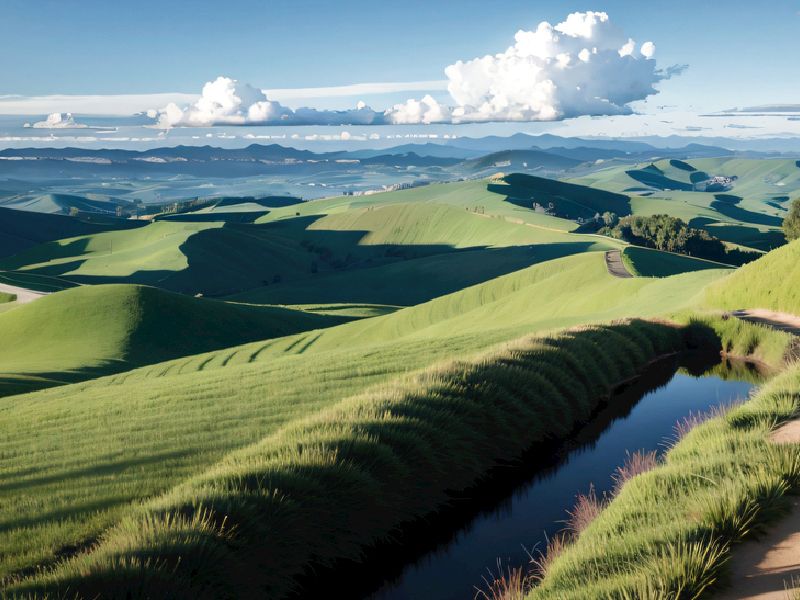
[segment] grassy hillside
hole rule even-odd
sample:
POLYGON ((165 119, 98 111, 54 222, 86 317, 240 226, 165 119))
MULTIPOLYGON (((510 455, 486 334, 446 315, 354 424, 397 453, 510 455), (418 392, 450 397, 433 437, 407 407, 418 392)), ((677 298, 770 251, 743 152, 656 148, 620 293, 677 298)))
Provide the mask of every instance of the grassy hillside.
POLYGON ((744 266, 724 279, 717 282, 709 287, 706 293, 706 301, 709 306, 726 309, 765 308, 800 315, 800 255, 800 241, 795 241, 785 246, 770 252, 758 260, 744 266))
MULTIPOLYGON (((143 590, 214 596, 232 590, 284 593, 299 571, 338 557, 352 557, 406 519, 422 516, 441 506, 447 491, 464 489, 498 459, 510 459, 532 440, 563 436, 615 382, 633 374, 651 357, 684 343, 676 327, 651 324, 606 324, 619 319, 658 317, 692 309, 708 301, 705 290, 734 280, 721 265, 635 248, 605 237, 570 233, 577 223, 531 210, 532 202, 551 202, 569 216, 638 210, 627 194, 523 176, 509 176, 505 180, 457 182, 365 197, 339 197, 282 206, 211 207, 125 231, 92 232, 41 244, 0 261, 0 278, 81 285, 0 313, 0 394, 65 384, 0 400, 0 585, 17 591, 48 590, 105 594, 107 585, 144 576, 143 590), (607 272, 603 250, 625 248, 625 262, 642 277, 618 280, 607 272), (197 293, 233 298, 245 304, 192 297, 197 293), (578 325, 579 330, 556 335, 551 332, 578 325)), ((688 176, 696 167, 676 161, 667 167, 688 176)))
POLYGON ((335 211, 329 200, 275 209, 266 220, 251 224, 201 220, 193 222, 159 221, 135 230, 109 232, 57 241, 35 247, 0 262, 0 268, 59 278, 78 283, 135 283, 151 285, 190 294, 231 295, 261 287, 289 284, 284 294, 270 288, 245 297, 258 301, 273 301, 285 303, 340 302, 395 304, 428 300, 438 293, 447 293, 541 260, 585 251, 619 247, 618 243, 605 238, 569 234, 563 229, 549 227, 553 218, 527 211, 527 220, 507 217, 513 206, 496 194, 490 194, 504 211, 495 215, 468 209, 446 202, 381 203, 335 211), (399 263, 440 255, 442 259, 420 263, 415 292, 409 300, 391 299, 391 294, 404 295, 408 282, 391 278, 402 271, 409 275, 415 267, 399 263), (444 258, 447 253, 483 250, 480 254, 444 258), (476 269, 463 269, 454 277, 453 269, 471 261, 475 261, 476 269), (373 290, 388 283, 393 287, 385 295, 373 290), (319 291, 312 297, 299 297, 308 288, 319 291), (523 250, 497 250, 523 246, 523 250), (350 290, 344 296, 337 290, 350 290))
POLYGON ((629 246, 622 251, 622 258, 626 267, 632 274, 642 277, 666 277, 677 274, 701 270, 727 268, 727 266, 719 263, 668 252, 664 252, 653 249, 635 246, 629 246))
POLYGON ((573 219, 592 219, 596 214, 610 211, 620 216, 631 215, 630 199, 627 195, 608 191, 601 188, 585 186, 517 173, 504 176, 503 184, 490 184, 489 189, 494 192, 507 194, 510 203, 530 208, 534 202, 542 206, 547 207, 552 204, 552 209, 558 216, 573 219))
POLYGON ((293 419, 305 417, 344 398, 435 362, 467 355, 532 332, 631 315, 657 315, 690 304, 706 283, 725 273, 707 270, 663 279, 615 279, 607 273, 602 253, 589 253, 540 264, 386 316, 169 361, 94 380, 0 400, 0 429, 5 452, 0 458, 0 471, 8 485, 1 491, 0 514, 0 547, 8 549, 0 562, 0 575, 52 560, 60 549, 91 539, 125 515, 131 503, 168 490, 179 481, 198 474, 233 450, 259 441, 293 419), (25 503, 24 499, 32 495, 46 502, 25 503))
POLYGON ((283 427, 213 464, 207 470, 131 510, 90 550, 58 565, 55 570, 11 586, 12 592, 68 592, 78 598, 112 595, 123 589, 135 589, 143 596, 189 597, 207 595, 287 597, 295 585, 295 578, 315 567, 330 565, 337 559, 358 559, 365 548, 389 537, 402 524, 447 506, 451 494, 470 488, 497 462, 513 459, 531 444, 567 435, 575 423, 588 418, 596 404, 620 382, 637 373, 654 356, 682 348, 681 331, 670 326, 638 323, 577 330, 555 338, 528 338, 472 360, 451 362, 343 401, 322 412, 283 427), (612 347, 625 347, 626 355, 613 359, 612 347))
POLYGON ((91 195, 87 196, 69 194, 51 193, 33 196, 18 200, 13 198, 6 202, 11 207, 15 209, 46 214, 60 214, 69 213, 70 209, 76 209, 82 213, 95 213, 99 215, 115 216, 118 207, 123 207, 129 209, 134 206, 132 202, 105 197, 91 195))
POLYGON ((780 516, 787 503, 786 497, 800 488, 800 464, 797 445, 777 445, 767 442, 767 434, 780 423, 793 418, 800 412, 800 369, 795 367, 763 387, 755 398, 723 415, 696 426, 668 453, 662 464, 628 481, 611 504, 558 556, 549 562, 543 582, 530 593, 529 599, 674 598, 707 597, 718 584, 735 544, 756 534, 762 525, 780 516))
POLYGON ((31 247, 44 242, 98 232, 110 229, 130 228, 139 224, 123 220, 97 223, 63 215, 42 214, 0 207, 0 257, 12 255, 31 247))
POLYGON ((34 302, 0 314, 0 336, 4 341, 0 350, 0 393, 6 394, 20 389, 83 379, 258 339, 270 338, 339 323, 346 319, 274 307, 258 307, 185 297, 153 288, 129 285, 84 286, 49 295, 34 302))
POLYGON ((800 170, 793 159, 746 159, 723 157, 683 161, 661 160, 632 167, 628 164, 602 168, 569 181, 613 192, 633 194, 631 203, 634 213, 643 215, 666 214, 683 219, 694 227, 701 227, 722 240, 760 250, 768 250, 779 246, 785 241, 779 229, 790 199, 800 190, 800 170), (736 178, 729 185, 706 190, 704 181, 713 176, 736 178))
POLYGON ((275 221, 289 217, 339 213, 351 209, 375 207, 391 204, 431 203, 454 206, 463 210, 510 219, 519 222, 529 223, 566 232, 576 228, 576 223, 568 220, 533 212, 529 206, 521 207, 507 201, 509 189, 502 181, 482 179, 478 180, 428 185, 400 191, 376 194, 368 196, 340 196, 312 201, 281 209, 272 210, 269 214, 259 219, 259 222, 275 221))

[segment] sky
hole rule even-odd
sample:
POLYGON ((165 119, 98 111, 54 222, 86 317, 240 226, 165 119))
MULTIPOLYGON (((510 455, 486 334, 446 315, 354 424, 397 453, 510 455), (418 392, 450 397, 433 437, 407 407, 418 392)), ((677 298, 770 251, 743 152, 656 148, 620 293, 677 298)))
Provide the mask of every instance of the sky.
MULTIPOLYGON (((476 1, 412 0, 372 3, 350 1, 284 0, 173 1, 0 0, 0 114, 43 116, 54 111, 87 114, 128 114, 149 108, 159 112, 158 121, 171 127, 246 124, 338 125, 342 122, 379 125, 493 122, 551 122, 553 130, 616 134, 676 130, 721 133, 731 120, 705 128, 696 116, 738 107, 800 103, 797 58, 800 54, 800 0, 745 1, 677 0, 659 3, 627 0, 534 0, 476 1), (551 64, 538 79, 555 81, 557 91, 548 90, 512 58, 496 60, 489 66, 471 59, 507 52, 519 30, 534 32, 541 21, 551 22, 560 38, 556 52, 571 53, 571 66, 585 69, 563 72, 551 64), (591 11, 607 13, 609 23, 597 23, 591 38, 580 38, 581 24, 557 31, 570 13, 591 11), (225 103, 226 96, 246 99, 237 110, 208 115, 207 106, 192 106, 206 83, 218 81, 208 101, 225 103), (336 116, 324 111, 354 109, 361 100, 375 111, 336 116), (579 49, 601 46, 598 57, 581 63, 579 49), (616 56, 628 38, 636 42, 627 56, 616 56), (309 105, 318 112, 298 115, 294 110, 309 105), (680 66, 679 73, 666 78, 666 69, 680 66), (605 42, 608 59, 599 67, 605 42), (598 121, 602 112, 616 115, 598 121), (641 45, 652 41, 652 52, 641 45)), ((799 122, 737 115, 738 133, 780 134, 797 130, 799 122)), ((530 48, 517 40, 517 54, 530 48)))

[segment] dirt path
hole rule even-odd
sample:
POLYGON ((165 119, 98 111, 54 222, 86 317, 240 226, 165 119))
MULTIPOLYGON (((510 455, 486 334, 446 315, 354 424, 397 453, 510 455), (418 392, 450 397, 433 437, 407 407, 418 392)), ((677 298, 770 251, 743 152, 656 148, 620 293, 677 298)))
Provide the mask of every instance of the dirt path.
MULTIPOLYGON (((791 600, 795 597, 788 590, 800 591, 800 499, 794 496, 789 514, 783 518, 764 537, 746 542, 734 550, 729 568, 731 574, 730 587, 725 593, 715 596, 721 600, 791 600)), ((793 315, 760 309, 737 311, 733 314, 744 320, 759 323, 798 335, 800 331, 800 318, 793 315)), ((781 426, 770 435, 770 441, 776 444, 787 444, 800 445, 800 419, 794 419, 781 426)))
POLYGON ((788 589, 800 589, 800 568, 800 499, 793 497, 790 515, 782 518, 777 525, 764 536, 757 540, 749 541, 734 549, 729 571, 732 575, 729 589, 714 597, 720 600, 792 600, 788 589))
POLYGON ((633 278, 633 275, 628 271, 623 262, 620 250, 608 250, 605 254, 606 265, 609 273, 614 277, 623 278, 633 278))
MULTIPOLYGON (((790 513, 764 536, 758 539, 749 541, 734 549, 729 569, 731 577, 729 590, 715 597, 724 600, 793 600, 790 589, 800 590, 800 499, 793 497, 790 513)), ((733 316, 743 320, 764 325, 800 336, 800 316, 763 309, 734 310, 733 316)), ((795 419, 781 426, 770 435, 770 441, 776 444, 789 444, 800 445, 800 419, 795 419)))
POLYGON ((17 298, 16 303, 21 304, 29 303, 48 294, 43 292, 39 292, 16 286, 0 283, 0 292, 3 292, 16 295, 17 298))
POLYGON ((741 309, 732 312, 732 315, 740 319, 747 321, 769 326, 775 329, 792 333, 796 335, 800 336, 800 317, 788 313, 784 313, 773 311, 766 309, 741 309))

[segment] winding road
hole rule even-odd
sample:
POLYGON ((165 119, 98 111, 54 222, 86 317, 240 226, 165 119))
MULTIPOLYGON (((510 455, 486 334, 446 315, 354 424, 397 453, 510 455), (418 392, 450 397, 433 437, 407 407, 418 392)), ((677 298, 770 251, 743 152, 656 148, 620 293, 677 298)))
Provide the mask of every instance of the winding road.
POLYGON ((633 278, 634 276, 627 269, 624 264, 620 250, 608 250, 605 254, 606 265, 609 273, 613 276, 619 278, 633 278))

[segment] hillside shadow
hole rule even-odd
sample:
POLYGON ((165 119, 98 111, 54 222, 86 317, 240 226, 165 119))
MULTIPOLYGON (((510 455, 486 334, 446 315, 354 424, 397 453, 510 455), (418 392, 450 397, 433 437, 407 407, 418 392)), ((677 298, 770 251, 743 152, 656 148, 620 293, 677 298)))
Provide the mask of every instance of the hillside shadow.
POLYGON ((523 174, 512 174, 505 177, 504 183, 491 183, 487 185, 487 191, 505 196, 505 201, 533 211, 533 203, 546 207, 552 203, 551 212, 559 217, 571 219, 582 218, 592 219, 596 214, 611 211, 622 217, 631 214, 630 198, 626 195, 550 179, 523 174))
POLYGON ((592 242, 564 242, 558 243, 497 248, 477 247, 457 249, 432 257, 426 257, 374 267, 329 274, 297 282, 285 283, 253 290, 245 296, 245 300, 256 299, 260 302, 275 304, 334 304, 338 303, 357 304, 385 304, 409 306, 425 302, 543 262, 588 251, 592 242))
POLYGON ((188 265, 180 270, 139 270, 124 276, 73 274, 90 258, 101 268, 102 254, 96 250, 87 256, 87 240, 76 240, 58 249, 58 257, 76 257, 72 261, 35 269, 33 273, 64 277, 69 281, 86 284, 129 283, 150 285, 185 294, 223 297, 272 286, 287 292, 286 296, 268 293, 273 303, 347 302, 377 304, 414 304, 476 284, 540 262, 585 251, 591 246, 590 241, 497 248, 478 247, 456 248, 449 244, 364 244, 371 231, 318 229, 314 226, 324 215, 293 217, 263 224, 227 222, 221 227, 205 229, 186 238, 179 247, 188 265), (401 296, 406 299, 399 303, 393 296, 401 296))
POLYGON ((631 170, 626 171, 627 175, 639 183, 664 191, 670 190, 685 191, 693 191, 693 185, 666 177, 659 169, 655 169, 645 168, 647 169, 631 170))
POLYGON ((740 197, 727 194, 715 194, 715 200, 711 202, 711 208, 725 216, 736 220, 754 224, 775 227, 780 227, 784 221, 781 218, 754 212, 744 209, 737 205, 743 200, 740 197))
POLYGON ((271 211, 266 210, 262 211, 230 212, 205 213, 195 214, 178 214, 159 217, 157 221, 186 222, 219 222, 245 224, 252 224, 261 217, 267 215, 271 211))

